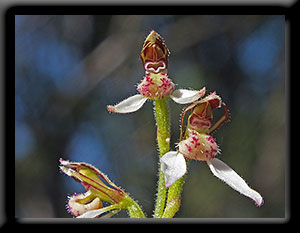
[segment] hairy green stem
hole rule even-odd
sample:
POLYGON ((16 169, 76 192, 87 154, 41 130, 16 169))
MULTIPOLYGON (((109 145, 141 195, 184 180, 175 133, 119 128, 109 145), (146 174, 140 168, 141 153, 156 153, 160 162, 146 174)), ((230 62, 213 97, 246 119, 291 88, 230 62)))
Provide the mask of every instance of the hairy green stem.
POLYGON ((180 198, 175 198, 170 201, 170 202, 166 204, 166 207, 164 212, 162 216, 162 218, 172 218, 178 210, 180 206, 181 200, 180 198))
POLYGON ((173 199, 175 198, 179 198, 181 193, 182 188, 184 183, 185 177, 187 175, 185 175, 179 179, 171 186, 170 187, 168 191, 167 204, 173 199))
MULTIPOLYGON (((169 151, 170 145, 170 140, 169 117, 168 107, 167 103, 166 98, 161 99, 157 97, 154 101, 155 116, 156 120, 157 128, 157 141, 160 154, 159 158, 169 151)), ((153 218, 161 218, 163 214, 165 205, 167 188, 166 190, 165 185, 165 183, 164 176, 160 168, 160 163, 158 167, 159 172, 159 176, 157 192, 155 207, 153 218)))
POLYGON ((131 205, 128 205, 127 208, 128 213, 131 219, 132 218, 146 218, 142 210, 138 204, 133 200, 132 199, 131 205))

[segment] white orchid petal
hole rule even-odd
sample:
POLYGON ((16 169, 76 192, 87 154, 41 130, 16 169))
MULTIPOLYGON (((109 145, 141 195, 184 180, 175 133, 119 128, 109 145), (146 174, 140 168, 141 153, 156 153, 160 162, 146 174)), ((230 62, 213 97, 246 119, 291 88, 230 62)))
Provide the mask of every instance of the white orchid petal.
POLYGON ((76 218, 94 218, 108 211, 107 210, 106 208, 102 208, 100 209, 92 210, 88 211, 81 215, 76 218))
POLYGON ((138 94, 133 96, 132 96, 122 101, 118 104, 114 106, 110 105, 107 106, 108 111, 118 113, 129 113, 134 112, 141 108, 146 101, 148 99, 142 95, 138 94))
POLYGON ((161 169, 165 177, 165 184, 166 188, 170 187, 174 182, 180 178, 185 174, 187 169, 186 164, 184 157, 181 153, 173 151, 170 151, 163 155, 160 160, 161 164, 161 169))
POLYGON ((216 158, 213 159, 208 161, 207 162, 209 167, 213 174, 220 179, 226 183, 231 187, 242 194, 254 200, 259 207, 263 204, 263 199, 261 195, 257 192, 249 187, 245 181, 231 168, 226 164, 220 160, 216 158))
POLYGON ((172 93, 170 96, 176 103, 183 104, 191 103, 197 100, 205 94, 205 88, 204 88, 200 90, 178 89, 173 92, 172 93))

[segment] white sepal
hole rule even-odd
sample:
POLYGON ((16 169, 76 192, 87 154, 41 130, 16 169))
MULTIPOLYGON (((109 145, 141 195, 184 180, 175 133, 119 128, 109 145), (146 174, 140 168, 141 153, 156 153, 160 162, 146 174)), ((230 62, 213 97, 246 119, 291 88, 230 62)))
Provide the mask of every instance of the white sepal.
POLYGON ((118 113, 129 113, 134 112, 141 108, 143 105, 147 100, 147 98, 142 95, 138 94, 133 96, 132 96, 122 101, 118 104, 114 106, 110 105, 107 106, 108 111, 118 113))
POLYGON ((221 180, 223 181, 235 190, 248 197, 254 200, 257 205, 260 206, 263 204, 263 199, 261 195, 257 192, 249 187, 245 181, 231 168, 226 164, 220 160, 216 158, 215 158, 208 161, 207 162, 208 165, 213 174, 221 180))
POLYGON ((171 186, 174 182, 180 178, 186 173, 187 169, 186 162, 184 156, 179 152, 174 151, 170 151, 163 155, 160 160, 161 164, 161 169, 165 177, 165 187, 167 188, 171 186))
POLYGON ((205 94, 205 87, 200 90, 196 90, 180 89, 175 90, 169 97, 177 103, 182 104, 186 104, 191 103, 197 100, 205 94))
POLYGON ((78 218, 95 218, 101 215, 102 215, 100 218, 107 218, 111 217, 115 214, 119 212, 121 210, 118 205, 111 205, 106 207, 94 210, 91 210, 77 217, 78 218), (101 214, 105 213, 107 214, 103 215, 101 214), (107 211, 109 213, 106 213, 107 211))
POLYGON ((91 210, 77 217, 78 218, 94 218, 108 211, 107 210, 106 208, 100 208, 102 209, 91 210))

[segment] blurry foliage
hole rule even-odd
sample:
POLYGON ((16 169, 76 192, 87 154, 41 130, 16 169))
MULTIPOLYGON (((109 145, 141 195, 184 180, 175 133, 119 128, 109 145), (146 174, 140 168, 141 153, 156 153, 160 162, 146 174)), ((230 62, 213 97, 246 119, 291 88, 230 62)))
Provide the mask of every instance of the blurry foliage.
MULTIPOLYGON (((64 207, 68 194, 82 191, 82 187, 58 171, 58 158, 92 163, 133 196, 143 207, 148 216, 152 215, 156 187, 158 158, 152 105, 149 101, 140 112, 125 115, 109 114, 105 107, 136 93, 136 85, 145 73, 138 57, 145 37, 153 28, 163 36, 171 52, 168 72, 177 87, 199 89, 206 85, 208 93, 216 91, 227 105, 231 114, 230 121, 214 134, 222 151, 220 157, 247 180, 252 187, 261 193, 266 203, 258 209, 252 201, 240 195, 214 177, 204 163, 192 161, 182 195, 182 206, 176 217, 209 218, 281 218, 285 216, 285 174, 286 160, 285 77, 285 20, 283 16, 183 16, 136 16, 132 15, 120 16, 29 16, 16 16, 15 31, 15 112, 16 214, 16 218, 70 217, 64 207)), ((179 118, 183 107, 170 102, 171 116, 171 150, 179 138, 179 118)), ((124 212, 114 217, 128 217, 124 212)))

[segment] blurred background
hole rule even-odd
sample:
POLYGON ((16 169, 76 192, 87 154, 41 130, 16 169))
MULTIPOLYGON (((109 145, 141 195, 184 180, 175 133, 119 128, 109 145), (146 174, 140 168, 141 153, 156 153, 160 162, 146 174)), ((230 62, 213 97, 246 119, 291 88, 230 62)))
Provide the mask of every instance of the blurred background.
MULTIPOLYGON (((219 157, 243 177, 249 185, 261 193, 266 203, 259 208, 249 199, 236 192, 212 175, 206 163, 192 160, 182 195, 182 207, 175 217, 186 218, 284 218, 286 213, 285 190, 286 153, 285 50, 285 16, 258 15, 244 16, 206 16, 181 16, 106 15, 56 16, 20 15, 15 17, 15 190, 16 218, 71 218, 65 208, 67 196, 85 191, 80 184, 59 172, 59 159, 91 163, 105 173, 135 199, 150 218, 152 214, 156 189, 158 157, 156 141, 156 131, 153 113, 153 103, 149 101, 137 112, 124 115, 110 114, 106 109, 106 105, 115 104, 136 93, 136 84, 142 79, 144 72, 139 56, 145 38, 153 28, 163 36, 170 52, 168 73, 178 88, 200 89, 205 86, 208 93, 216 91, 227 105, 231 113, 230 121, 213 134, 222 152, 219 157)), ((171 120, 171 150, 179 138, 179 118, 184 106, 169 101, 171 120)), ((113 218, 128 218, 126 212, 122 211, 113 218)), ((216 110, 215 120, 223 111, 216 110)))

